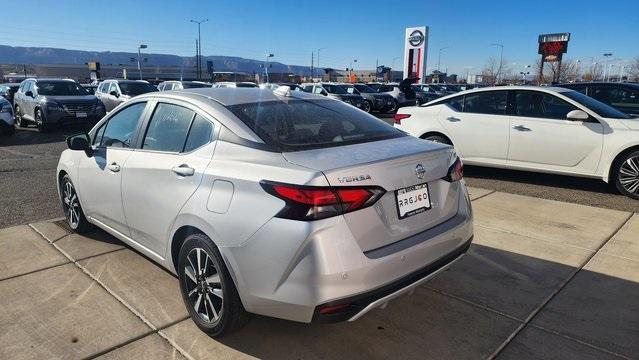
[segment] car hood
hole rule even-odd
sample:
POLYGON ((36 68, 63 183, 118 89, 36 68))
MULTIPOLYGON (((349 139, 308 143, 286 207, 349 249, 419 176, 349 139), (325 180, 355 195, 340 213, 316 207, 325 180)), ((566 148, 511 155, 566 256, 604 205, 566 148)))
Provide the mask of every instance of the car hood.
POLYGON ((91 95, 84 96, 43 96, 44 101, 49 101, 61 103, 69 102, 78 103, 94 103, 98 100, 95 96, 91 95))

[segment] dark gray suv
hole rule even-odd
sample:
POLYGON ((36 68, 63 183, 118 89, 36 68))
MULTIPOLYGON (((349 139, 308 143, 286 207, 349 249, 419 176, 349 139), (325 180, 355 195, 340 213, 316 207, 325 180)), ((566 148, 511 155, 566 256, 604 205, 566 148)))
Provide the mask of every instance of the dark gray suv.
POLYGON ((69 79, 26 79, 21 84, 14 97, 16 125, 20 127, 26 127, 31 123, 35 124, 40 131, 45 131, 52 127, 57 125, 92 124, 101 119, 106 113, 103 105, 95 96, 91 95, 76 82, 69 79))

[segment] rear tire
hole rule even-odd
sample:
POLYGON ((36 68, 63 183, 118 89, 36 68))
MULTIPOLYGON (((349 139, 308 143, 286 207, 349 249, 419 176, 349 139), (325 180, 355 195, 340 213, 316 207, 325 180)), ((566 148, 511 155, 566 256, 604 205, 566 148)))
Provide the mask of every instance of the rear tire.
POLYGON ((429 141, 433 141, 432 142, 445 144, 452 145, 450 141, 445 137, 441 135, 437 134, 430 134, 422 137, 422 139, 429 141))
POLYGON ((36 109, 34 117, 39 132, 44 133, 49 131, 50 130, 50 126, 44 122, 44 117, 43 119, 42 113, 40 109, 36 109))
POLYGON ((206 235, 199 233, 195 233, 188 236, 182 245, 178 256, 177 269, 183 299, 191 318, 200 329, 212 337, 221 337, 242 327, 249 319, 249 314, 245 311, 233 281, 218 249, 206 235))
POLYGON ((622 194, 631 198, 639 200, 639 150, 634 150, 618 158, 615 162, 613 168, 613 182, 618 191, 622 194))

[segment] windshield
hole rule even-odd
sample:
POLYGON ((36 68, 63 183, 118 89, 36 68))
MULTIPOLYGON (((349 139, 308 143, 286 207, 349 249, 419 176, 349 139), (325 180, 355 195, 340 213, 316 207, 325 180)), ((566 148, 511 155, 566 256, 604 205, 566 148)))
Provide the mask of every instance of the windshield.
POLYGON ((374 93, 377 91, 369 86, 361 84, 357 84, 359 85, 354 85, 356 89, 360 92, 365 93, 374 93))
POLYGON ((599 115, 606 118, 625 119, 633 118, 631 116, 614 108, 595 99, 573 90, 561 92, 561 94, 585 106, 599 115))
POLYGON ((329 93, 334 94, 346 94, 348 93, 344 87, 340 85, 325 84, 321 86, 329 93))
POLYGON ((204 88, 209 87, 211 86, 205 83, 189 82, 183 82, 182 85, 184 89, 195 88, 204 88))
POLYGON ((78 84, 74 82, 68 81, 37 81, 37 90, 39 95, 58 96, 80 96, 89 95, 87 91, 78 84))
POLYGON ((344 85, 342 86, 347 93, 352 94, 360 94, 360 93, 354 86, 350 85, 344 85))
POLYGON ((238 83, 237 82, 236 87, 241 88, 254 88, 259 87, 256 84, 252 83, 238 83))
POLYGON ((158 89, 152 85, 148 83, 142 82, 120 82, 119 86, 123 94, 131 96, 135 96, 149 92, 158 91, 158 89))
POLYGON ((402 132, 370 115, 363 112, 352 106, 337 101, 317 100, 294 100, 286 102, 279 101, 233 105, 228 108, 260 137, 267 144, 283 152, 305 150, 339 146, 381 140, 396 137, 405 136, 402 132))

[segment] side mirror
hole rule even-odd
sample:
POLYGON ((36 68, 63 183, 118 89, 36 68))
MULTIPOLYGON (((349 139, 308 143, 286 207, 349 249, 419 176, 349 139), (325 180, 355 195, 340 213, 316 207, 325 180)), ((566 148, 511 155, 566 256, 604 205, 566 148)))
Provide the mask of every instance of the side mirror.
POLYGON ((582 110, 571 110, 566 116, 567 120, 581 121, 585 121, 589 119, 589 115, 585 112, 582 110))
POLYGON ((84 151, 88 157, 93 157, 93 149, 90 144, 90 136, 86 133, 80 133, 78 134, 71 135, 66 138, 66 141, 69 149, 76 151, 84 151))
POLYGON ((34 95, 32 91, 28 91, 24 93, 26 94, 25 95, 29 97, 34 97, 34 95))
POLYGON ((117 98, 119 97, 119 93, 118 95, 117 91, 111 91, 109 94, 116 97, 117 98))

